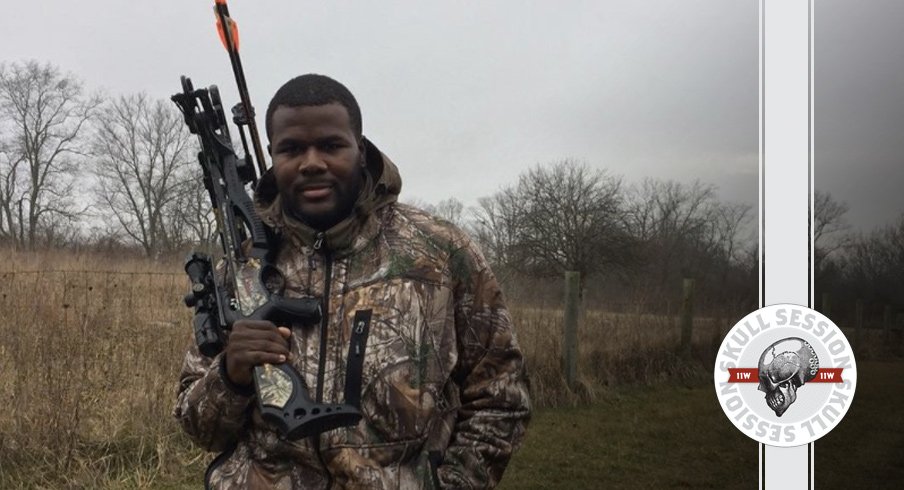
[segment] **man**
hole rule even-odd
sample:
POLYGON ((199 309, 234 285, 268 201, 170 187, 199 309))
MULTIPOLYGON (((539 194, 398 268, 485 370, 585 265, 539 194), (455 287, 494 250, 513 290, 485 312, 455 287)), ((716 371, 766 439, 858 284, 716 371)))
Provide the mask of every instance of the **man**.
POLYGON ((305 75, 286 82, 276 93, 266 112, 266 130, 273 167, 258 184, 254 202, 263 221, 273 230, 278 242, 275 264, 285 277, 285 296, 323 298, 324 325, 274 325, 268 322, 238 321, 233 327, 224 352, 210 360, 191 347, 184 362, 175 415, 191 438, 209 450, 225 451, 209 466, 205 480, 211 488, 391 488, 395 489, 490 488, 497 484, 514 450, 519 448, 530 413, 524 364, 498 284, 479 250, 462 231, 417 209, 395 202, 402 185, 396 166, 362 135, 361 113, 352 94, 340 83, 320 75, 305 75), (294 441, 285 439, 261 418, 251 386, 254 365, 292 362, 316 401, 341 404, 346 386, 346 373, 351 355, 362 355, 360 410, 364 416, 358 424, 294 441), (352 328, 367 318, 367 329, 352 328))

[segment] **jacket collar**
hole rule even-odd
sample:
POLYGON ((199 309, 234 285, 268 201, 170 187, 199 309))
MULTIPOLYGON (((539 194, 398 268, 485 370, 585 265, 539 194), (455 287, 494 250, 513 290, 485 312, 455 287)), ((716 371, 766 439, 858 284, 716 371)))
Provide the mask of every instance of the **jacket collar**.
POLYGON ((320 232, 284 210, 282 199, 278 192, 272 168, 261 177, 256 188, 254 201, 256 209, 263 222, 274 230, 277 236, 290 242, 307 253, 314 251, 327 252, 336 258, 348 255, 361 249, 371 241, 379 231, 379 221, 376 215, 377 211, 395 202, 401 189, 401 179, 397 167, 368 139, 364 137, 365 149, 365 181, 351 214, 328 230, 320 232))

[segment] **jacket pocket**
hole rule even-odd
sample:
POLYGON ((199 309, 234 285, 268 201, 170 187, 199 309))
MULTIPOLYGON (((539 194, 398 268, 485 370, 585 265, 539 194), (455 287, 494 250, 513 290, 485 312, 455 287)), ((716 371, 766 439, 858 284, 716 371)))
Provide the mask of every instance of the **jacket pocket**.
POLYGON ((377 434, 379 443, 402 442, 423 438, 432 418, 437 417, 435 383, 419 380, 419 369, 416 361, 409 359, 401 359, 384 366, 365 387, 362 396, 362 412, 371 427, 377 434))
POLYGON ((367 426, 348 441, 367 445, 379 445, 408 442, 425 438, 430 426, 441 415, 438 405, 445 376, 440 364, 442 346, 448 344, 441 336, 447 319, 446 310, 435 303, 436 298, 426 297, 421 285, 406 281, 393 282, 369 287, 349 295, 352 300, 346 307, 349 336, 349 365, 354 358, 357 336, 366 333, 366 353, 362 365, 360 408, 367 426), (355 333, 361 323, 361 314, 370 310, 369 325, 365 320, 363 332, 355 333))
POLYGON ((211 478, 214 472, 232 455, 236 448, 234 444, 233 446, 217 455, 209 464, 205 470, 204 479, 204 486, 205 490, 210 490, 214 487, 211 486, 211 478))

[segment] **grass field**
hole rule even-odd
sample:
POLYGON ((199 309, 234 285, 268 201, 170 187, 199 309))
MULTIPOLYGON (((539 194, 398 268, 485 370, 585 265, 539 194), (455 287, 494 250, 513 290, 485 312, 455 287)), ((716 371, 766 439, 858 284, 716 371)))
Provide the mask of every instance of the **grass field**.
POLYGON ((540 411, 533 422, 524 448, 513 461, 501 489, 533 488, 538 489, 661 488, 754 488, 756 484, 756 445, 734 429, 719 409, 711 386, 705 384, 693 387, 665 385, 620 390, 592 406, 540 411))
MULTIPOLYGON (((3 257, 0 250, 0 261, 18 268, 0 271, 0 394, 0 488, 161 488, 166 489, 199 488, 205 465, 213 457, 192 447, 170 416, 183 351, 191 340, 189 310, 180 303, 187 282, 177 266, 107 258, 61 257, 55 254, 3 257)), ((654 315, 587 312, 580 333, 580 383, 576 391, 566 389, 560 372, 561 314, 558 310, 514 307, 512 313, 531 373, 532 398, 537 408, 525 446, 514 458, 502 488, 756 488, 757 445, 734 429, 719 409, 711 383, 712 350, 720 329, 734 321, 734 317, 696 319, 692 357, 677 356, 678 330, 673 319, 654 315)), ((842 426, 816 444, 819 488, 880 488, 887 482, 904 483, 904 418, 900 417, 904 394, 902 361, 857 363, 861 370, 857 396, 842 426)), ((873 359, 893 350, 900 357, 900 345, 890 350, 874 339, 866 351, 873 359)))
MULTIPOLYGON (((531 425, 525 445, 512 462, 499 489, 591 489, 608 488, 643 489, 676 488, 757 489, 757 444, 734 429, 719 408, 709 380, 699 380, 690 386, 662 384, 642 387, 625 387, 608 392, 590 406, 538 410, 531 425)), ((817 489, 895 489, 904 485, 904 418, 896 417, 904 400, 904 382, 889 383, 888 372, 904 372, 904 361, 860 363, 858 392, 851 409, 837 429, 816 443, 817 489)), ((147 484, 149 488, 199 490, 203 465, 197 460, 178 474, 164 475, 147 484)), ((141 485, 140 481, 122 475, 122 479, 109 478, 105 488, 133 488, 141 485)))
POLYGON ((854 488, 875 489, 883 488, 896 489, 904 488, 904 376, 904 361, 897 360, 879 361, 858 361, 858 382, 856 394, 848 413, 837 428, 815 443, 816 489, 850 489, 854 488))
MULTIPOLYGON (((758 444, 735 429, 719 407, 710 379, 690 387, 670 384, 616 390, 592 406, 541 410, 532 422, 525 445, 513 460, 500 489, 592 489, 607 488, 644 489, 677 488, 757 489, 758 444)), ((816 489, 893 489, 904 488, 904 387, 904 378, 894 378, 891 373, 904 373, 904 362, 898 361, 870 361, 858 363, 858 388, 850 410, 836 429, 815 443, 816 489)))

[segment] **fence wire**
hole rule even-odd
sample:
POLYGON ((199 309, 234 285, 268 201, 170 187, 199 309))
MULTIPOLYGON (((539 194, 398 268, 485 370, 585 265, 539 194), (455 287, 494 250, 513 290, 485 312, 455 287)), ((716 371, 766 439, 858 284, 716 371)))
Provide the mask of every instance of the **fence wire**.
POLYGON ((50 311, 55 324, 67 326, 77 325, 89 318, 108 318, 113 323, 122 318, 141 319, 142 324, 135 327, 184 327, 191 311, 185 307, 182 298, 189 289, 188 279, 184 273, 147 271, 135 272, 85 270, 25 270, 0 272, 0 308, 11 314, 4 315, 3 320, 19 324, 35 316, 46 316, 50 311))

